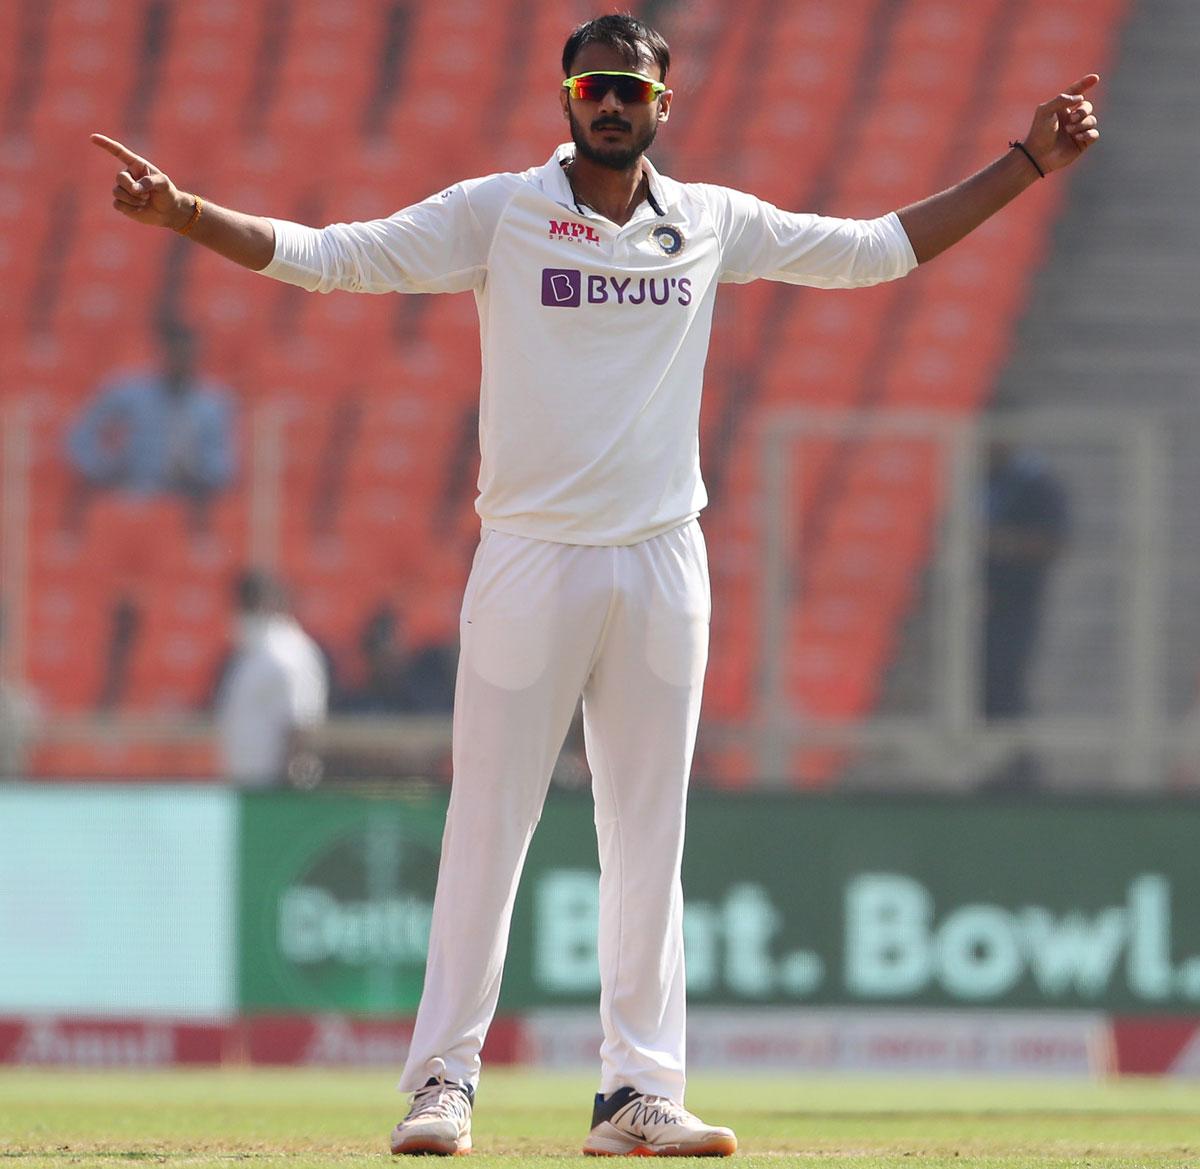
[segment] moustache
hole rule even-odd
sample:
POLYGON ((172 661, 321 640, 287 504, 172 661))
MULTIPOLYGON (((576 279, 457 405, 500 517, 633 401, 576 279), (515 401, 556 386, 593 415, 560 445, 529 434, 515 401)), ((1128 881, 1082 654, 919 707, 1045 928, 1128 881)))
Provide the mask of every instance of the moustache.
POLYGON ((623 121, 609 120, 600 121, 599 120, 592 123, 591 128, 593 132, 600 132, 607 129, 612 129, 624 131, 632 131, 632 125, 623 121))

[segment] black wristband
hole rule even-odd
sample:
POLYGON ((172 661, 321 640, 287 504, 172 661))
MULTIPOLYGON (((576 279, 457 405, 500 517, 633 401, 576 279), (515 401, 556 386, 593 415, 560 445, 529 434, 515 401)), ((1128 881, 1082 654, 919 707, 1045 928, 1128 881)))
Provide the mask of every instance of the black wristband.
POLYGON ((1012 140, 1009 144, 1011 148, 1015 148, 1021 151, 1027 158, 1036 170, 1041 178, 1046 178, 1046 173, 1031 153, 1021 141, 1017 140, 1012 140))

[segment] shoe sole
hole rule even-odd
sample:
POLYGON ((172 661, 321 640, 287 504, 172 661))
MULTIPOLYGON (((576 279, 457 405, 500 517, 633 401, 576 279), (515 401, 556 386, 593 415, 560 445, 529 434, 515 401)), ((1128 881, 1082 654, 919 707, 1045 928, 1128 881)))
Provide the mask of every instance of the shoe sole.
POLYGON ((733 1155, 737 1148, 736 1139, 719 1137, 699 1144, 664 1146, 657 1147, 650 1145, 633 1143, 629 1148, 607 1148, 600 1145, 583 1145, 582 1154, 589 1156, 631 1156, 654 1157, 663 1156, 686 1157, 724 1157, 733 1155))
POLYGON ((466 1155, 472 1153, 472 1146, 468 1144, 461 1146, 454 1142, 440 1141, 433 1138, 426 1138, 414 1137, 401 1145, 391 1147, 391 1152, 393 1156, 412 1155, 449 1156, 466 1155))

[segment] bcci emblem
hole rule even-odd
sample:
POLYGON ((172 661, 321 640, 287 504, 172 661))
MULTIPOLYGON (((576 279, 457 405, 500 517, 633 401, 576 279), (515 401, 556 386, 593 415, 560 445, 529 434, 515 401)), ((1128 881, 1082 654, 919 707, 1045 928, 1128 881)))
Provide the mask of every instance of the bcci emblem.
POLYGON ((672 225, 663 224, 655 226, 650 234, 653 241, 666 256, 674 256, 681 252, 684 246, 684 239, 680 231, 672 225))

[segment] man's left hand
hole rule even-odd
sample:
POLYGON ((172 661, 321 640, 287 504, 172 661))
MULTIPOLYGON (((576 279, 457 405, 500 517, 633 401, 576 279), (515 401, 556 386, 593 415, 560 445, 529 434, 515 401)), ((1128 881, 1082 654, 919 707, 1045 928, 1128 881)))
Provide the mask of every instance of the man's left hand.
POLYGON ((1099 75, 1092 73, 1081 78, 1056 97, 1038 106, 1024 145, 1045 173, 1067 167, 1100 137, 1093 105, 1083 95, 1099 81, 1099 75))

